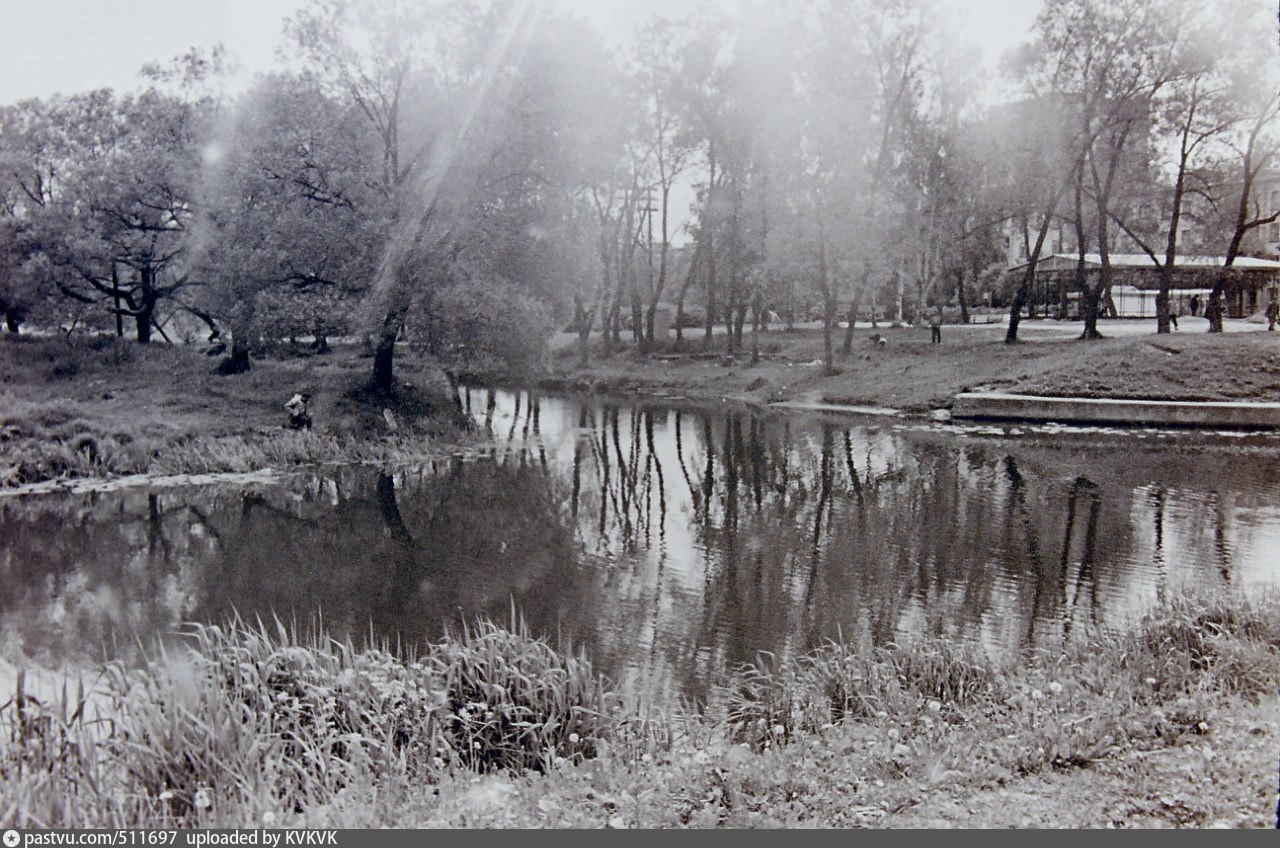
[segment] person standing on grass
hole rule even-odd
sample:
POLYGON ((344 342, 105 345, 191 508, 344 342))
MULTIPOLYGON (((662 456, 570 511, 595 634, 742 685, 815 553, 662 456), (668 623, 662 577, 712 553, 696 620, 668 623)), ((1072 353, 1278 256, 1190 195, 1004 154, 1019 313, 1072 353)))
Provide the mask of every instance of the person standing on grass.
POLYGON ((1224 309, 1219 293, 1215 291, 1210 295, 1208 303, 1205 310, 1205 316, 1209 322, 1209 327, 1208 332, 1212 333, 1224 331, 1222 325, 1224 309))
POLYGON ((1277 320, 1280 316, 1280 305, 1277 301, 1275 292, 1273 291, 1265 312, 1268 324, 1267 331, 1274 331, 1276 326, 1277 320))
POLYGON ((941 343, 942 306, 940 304, 930 321, 931 337, 931 343, 941 343))

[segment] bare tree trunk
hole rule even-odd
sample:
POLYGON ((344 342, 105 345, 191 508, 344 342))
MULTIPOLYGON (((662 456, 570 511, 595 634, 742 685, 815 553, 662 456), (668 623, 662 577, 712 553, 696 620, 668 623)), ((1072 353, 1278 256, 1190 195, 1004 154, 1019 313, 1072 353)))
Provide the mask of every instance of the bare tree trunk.
POLYGON ((753 298, 752 307, 752 352, 751 363, 753 366, 758 364, 760 359, 759 340, 762 325, 761 306, 762 296, 758 291, 753 298))
POLYGON ((697 270, 703 254, 703 243, 699 240, 695 247, 695 252, 688 271, 677 293, 676 305, 675 329, 677 342, 682 346, 683 340, 683 325, 685 318, 684 304, 688 292, 696 277, 697 270))
POLYGON ((850 302, 846 315, 847 324, 842 346, 842 353, 849 354, 852 350, 855 326, 858 307, 856 300, 850 302))
POLYGON ((668 222, 670 195, 670 181, 664 176, 661 191, 661 216, 660 233, 661 239, 659 269, 656 283, 648 305, 646 333, 647 342, 651 347, 655 342, 655 331, 656 311, 665 288, 668 265, 668 222))
POLYGON ((389 398, 395 395, 394 364, 395 343, 404 321, 406 310, 402 308, 391 308, 385 315, 376 339, 373 371, 371 387, 375 395, 381 398, 389 398))
POLYGON ((1118 135, 1112 142, 1105 180, 1100 179, 1096 166, 1091 165, 1095 191, 1095 203, 1097 211, 1098 244, 1101 268, 1098 282, 1090 297, 1085 298, 1085 326, 1081 338, 1085 340, 1101 339, 1102 335, 1097 328, 1098 301, 1101 294, 1110 290, 1112 283, 1110 258, 1109 227, 1110 196, 1112 192, 1127 138, 1132 126, 1131 122, 1126 122, 1118 135))
POLYGON ((633 281, 630 302, 631 312, 630 310, 632 341, 638 346, 642 346, 644 339, 644 331, 643 312, 641 304, 641 300, 639 292, 635 286, 633 281))
POLYGON ((580 296, 575 295, 575 321, 578 339, 580 366, 585 367, 589 364, 589 339, 595 312, 594 308, 589 310, 584 307, 580 296))
POLYGON ((717 159, 714 141, 709 141, 708 158, 709 176, 706 207, 704 211, 704 229, 706 239, 708 272, 706 289, 704 349, 710 349, 713 343, 714 318, 717 306, 716 299, 717 277, 715 242, 715 192, 717 181, 717 159))
POLYGON ((153 313, 151 307, 144 306, 139 308, 135 315, 136 329, 136 339, 139 344, 149 344, 151 340, 151 332, 153 324, 153 313))
POLYGON ((1182 127, 1179 166, 1175 184, 1166 247, 1165 258, 1160 270, 1159 287, 1156 298, 1157 320, 1157 334, 1167 334, 1171 332, 1170 301, 1170 293, 1177 250, 1177 241, 1185 187, 1187 165, 1193 146, 1190 141, 1191 128, 1194 121, 1198 102, 1193 96, 1192 103, 1182 127))
POLYGON ((154 314, 157 298, 155 291, 155 270, 147 265, 140 270, 139 293, 136 304, 132 303, 136 325, 136 339, 139 344, 149 344, 151 340, 151 332, 154 320, 154 314))
POLYGON ((1037 264, 1059 201, 1069 184, 1065 182, 1055 189, 1051 195, 1041 222, 1035 243, 1028 256, 1028 263, 1023 279, 1016 289, 1011 306, 1009 322, 1004 342, 1008 344, 1017 343, 1017 334, 1022 312, 1034 283, 1037 264))
POLYGON ((124 337, 123 318, 123 311, 121 299, 121 292, 116 264, 112 262, 112 293, 115 318, 116 335, 118 339, 124 337))
POLYGON ((830 283, 827 255, 824 211, 819 207, 818 214, 819 240, 819 267, 820 283, 823 296, 823 331, 824 353, 824 370, 827 375, 834 374, 833 326, 836 313, 836 306, 830 283))

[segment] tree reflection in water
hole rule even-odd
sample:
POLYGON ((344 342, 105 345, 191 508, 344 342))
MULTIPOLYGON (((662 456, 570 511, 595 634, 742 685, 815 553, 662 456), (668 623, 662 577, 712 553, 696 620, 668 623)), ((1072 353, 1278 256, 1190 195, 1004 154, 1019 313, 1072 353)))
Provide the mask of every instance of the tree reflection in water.
POLYGON ((414 642, 480 614, 506 619, 516 607, 535 631, 587 649, 604 669, 648 687, 694 694, 757 653, 796 654, 834 637, 870 646, 925 633, 998 651, 1016 651, 1069 636, 1081 625, 1128 615, 1173 587, 1274 581, 1280 522, 1274 450, 1203 449, 1128 436, 1043 435, 1017 438, 745 410, 471 391, 462 403, 493 441, 479 459, 455 458, 392 473, 354 467, 302 473, 275 487, 217 487, 13 498, 0 501, 0 627, 5 657, 31 656, 51 664, 100 651, 120 653, 187 620, 217 620, 229 614, 308 620, 319 613, 335 632, 414 642))

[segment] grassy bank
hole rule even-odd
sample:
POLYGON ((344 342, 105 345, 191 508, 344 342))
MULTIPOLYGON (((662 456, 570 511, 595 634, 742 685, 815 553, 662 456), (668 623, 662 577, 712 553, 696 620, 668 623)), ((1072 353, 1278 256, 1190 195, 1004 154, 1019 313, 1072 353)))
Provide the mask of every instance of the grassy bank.
MULTIPOLYGON (((397 427, 393 432, 376 404, 359 395, 372 363, 355 348, 339 348, 327 355, 281 355, 257 362, 250 373, 225 377, 214 374, 215 361, 196 350, 166 345, 141 346, 117 339, 0 337, 0 488, 51 480, 142 473, 198 473, 295 466, 330 461, 409 461, 430 451, 433 442, 457 442, 447 389, 440 376, 412 354, 398 358, 400 377, 418 388, 391 406, 397 427), (307 434, 285 431, 283 404, 298 391, 310 391, 316 428, 307 434)), ((988 389, 1063 396, 1193 400, 1280 400, 1280 333, 1132 335, 1083 344, 1072 339, 1069 326, 1050 324, 1023 332, 1027 340, 1008 347, 999 326, 947 327, 942 345, 929 344, 927 329, 880 328, 885 345, 872 344, 870 329, 858 329, 850 353, 838 355, 836 375, 824 374, 820 330, 775 330, 761 336, 762 361, 727 356, 722 335, 707 352, 692 335, 683 347, 672 342, 651 356, 629 349, 578 367, 573 346, 555 351, 541 380, 543 388, 663 394, 757 402, 796 401, 885 406, 916 413, 949 406, 958 391, 988 389)))
POLYGON ((1196 330, 1189 327, 1173 335, 1126 335, 1083 343, 1073 337, 1078 325, 1044 322, 1027 325, 1017 346, 1003 344, 1003 326, 944 327, 942 344, 930 344, 928 328, 858 328, 850 353, 837 352, 835 375, 826 375, 822 367, 823 343, 820 329, 774 330, 761 335, 761 362, 751 365, 749 335, 746 352, 727 359, 725 336, 716 336, 709 351, 704 350, 700 335, 691 334, 682 347, 671 342, 654 356, 644 356, 632 348, 605 359, 596 356, 586 368, 578 366, 574 346, 559 350, 545 385, 607 391, 638 391, 712 398, 726 397, 760 402, 791 401, 838 403, 890 407, 917 413, 950 406, 954 395, 965 390, 997 390, 1070 397, 1110 397, 1163 400, 1247 400, 1280 401, 1280 333, 1207 334, 1196 330), (884 346, 871 342, 873 332, 885 338, 884 346))
POLYGON ((371 366, 357 349, 338 349, 327 355, 286 356, 257 361, 249 373, 222 377, 215 373, 216 360, 193 349, 163 345, 144 346, 118 339, 0 337, 0 488, 62 478, 106 477, 126 474, 231 472, 333 461, 392 461, 422 456, 439 439, 458 440, 442 379, 406 356, 400 376, 417 386, 392 403, 372 403, 359 394, 371 366), (295 392, 312 393, 313 431, 287 431, 284 405, 295 392), (397 427, 393 432, 381 412, 391 407, 397 427))
POLYGON ((862 651, 831 644, 795 662, 738 670, 709 703, 678 708, 617 692, 581 658, 565 655, 519 631, 486 624, 415 652, 364 649, 275 627, 197 628, 187 651, 158 655, 141 668, 109 667, 87 694, 69 691, 38 701, 20 689, 0 710, 0 826, 429 826, 875 826, 952 824, 970 826, 1267 826, 1273 814, 1280 713, 1280 601, 1218 598, 1167 603, 1125 632, 1093 631, 1058 649, 999 662, 934 641, 862 651))

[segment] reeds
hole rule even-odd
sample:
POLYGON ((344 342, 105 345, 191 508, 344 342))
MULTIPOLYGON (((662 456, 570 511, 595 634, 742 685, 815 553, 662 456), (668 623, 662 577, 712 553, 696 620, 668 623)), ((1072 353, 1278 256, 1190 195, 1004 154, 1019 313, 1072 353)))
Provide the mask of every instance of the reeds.
POLYGON ((303 634, 280 623, 248 625, 237 619, 223 626, 195 626, 181 650, 161 650, 137 668, 109 665, 95 693, 39 701, 22 689, 0 709, 4 745, 0 755, 0 822, 14 826, 203 826, 287 815, 330 802, 345 789, 390 780, 430 782, 451 771, 542 770, 565 760, 593 757, 599 738, 608 733, 612 698, 584 659, 561 655, 517 622, 510 631, 486 621, 426 649, 420 658, 401 658, 377 646, 361 649, 316 630, 303 634))

